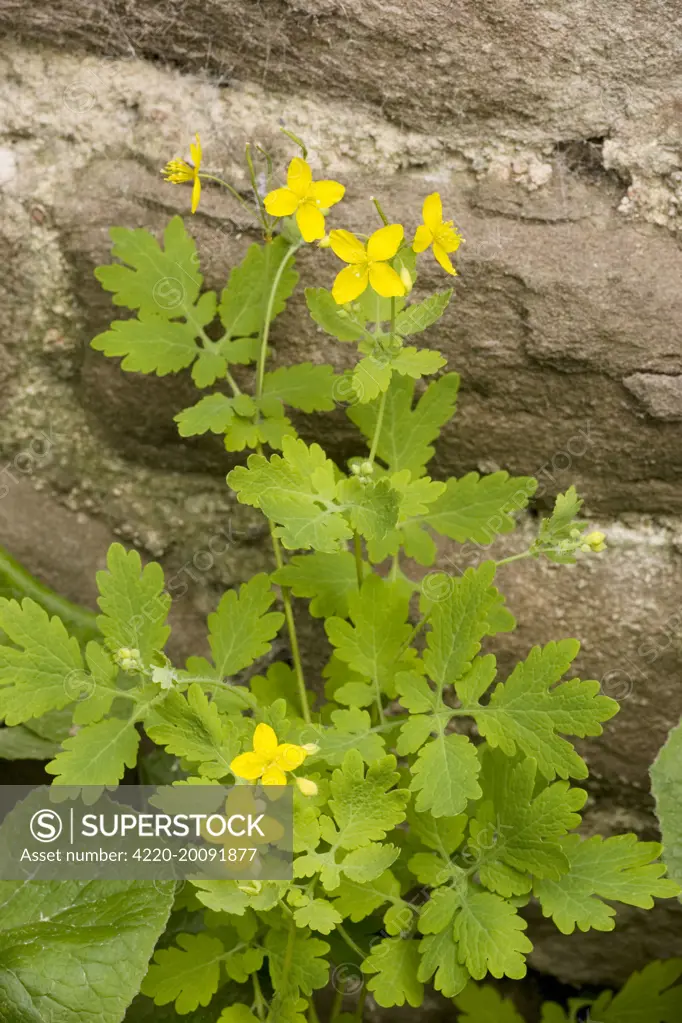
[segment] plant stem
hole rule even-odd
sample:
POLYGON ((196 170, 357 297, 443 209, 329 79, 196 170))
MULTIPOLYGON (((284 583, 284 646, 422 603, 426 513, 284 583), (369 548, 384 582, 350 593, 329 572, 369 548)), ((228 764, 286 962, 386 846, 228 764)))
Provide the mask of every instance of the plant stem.
MULTIPOLYGON (((386 406, 388 393, 388 388, 382 394, 379 406, 376 424, 369 455, 369 462, 373 465, 375 458, 378 445, 381 433, 386 406)), ((396 305, 395 298, 391 298, 391 314, 390 325, 391 334, 395 333, 396 309, 396 305)), ((387 223, 379 205, 377 201, 373 200, 377 208, 380 212, 385 223, 387 223)))
POLYGON ((360 993, 358 1003, 356 1010, 356 1019, 361 1023, 364 1018, 364 1012, 365 1002, 368 994, 366 986, 363 983, 360 993))
POLYGON ((319 1018, 315 1007, 312 998, 309 1004, 308 1015, 309 1023, 319 1023, 319 1018))
POLYGON ((358 589, 360 589, 362 585, 364 577, 364 564, 360 535, 355 531, 353 538, 356 570, 358 585, 358 589))
POLYGON ((233 186, 218 176, 202 172, 198 175, 202 180, 211 180, 217 182, 228 190, 247 211, 250 215, 255 216, 253 208, 248 204, 233 186))
POLYGON ((528 550, 527 551, 505 558, 496 562, 496 568, 506 564, 529 557, 532 551, 528 550))
MULTIPOLYGON (((299 694, 302 715, 307 724, 311 724, 311 718, 296 629, 291 600, 290 590, 282 585, 281 590, 285 616, 299 694)), ((269 331, 276 292, 284 270, 292 257, 302 243, 294 243, 289 248, 274 277, 268 298, 263 328, 261 332, 257 375, 256 398, 262 397, 269 331)), ((284 566, 279 539, 275 534, 273 521, 268 519, 276 565, 279 569, 284 566)), ((260 442, 257 447, 258 454, 263 454, 260 442)))
POLYGON ((375 459, 380 436, 382 428, 387 400, 387 391, 384 391, 381 396, 376 424, 369 455, 369 462, 373 464, 375 459))
POLYGON ((266 1004, 262 992, 259 979, 257 974, 255 971, 252 975, 252 979, 254 990, 254 1003, 259 1020, 264 1021, 266 1012, 266 1004))
POLYGON ((337 924, 336 929, 339 935, 353 952, 363 960, 365 959, 365 954, 347 932, 341 924, 337 924))
POLYGON ((245 149, 246 158, 249 170, 253 193, 258 207, 261 222, 267 238, 271 239, 271 229, 268 223, 267 215, 262 198, 258 190, 256 175, 252 157, 250 144, 247 143, 245 149))
POLYGON ((260 348, 258 361, 257 374, 256 399, 259 399, 262 395, 267 354, 267 345, 276 293, 282 276, 291 258, 303 243, 298 242, 292 244, 289 248, 278 268, 273 280, 266 309, 265 320, 260 340, 260 348))
POLYGON ((335 1023, 341 1014, 345 992, 345 986, 341 986, 341 988, 337 991, 333 1002, 330 1020, 330 1023, 335 1023))
MULTIPOLYGON (((311 717, 308 703, 306 686, 304 677, 290 592, 288 587, 280 586, 291 651, 298 688, 302 715, 307 724, 311 724, 311 717)), ((284 566, 279 540, 274 533, 274 524, 272 520, 268 519, 276 565, 279 570, 284 566)))

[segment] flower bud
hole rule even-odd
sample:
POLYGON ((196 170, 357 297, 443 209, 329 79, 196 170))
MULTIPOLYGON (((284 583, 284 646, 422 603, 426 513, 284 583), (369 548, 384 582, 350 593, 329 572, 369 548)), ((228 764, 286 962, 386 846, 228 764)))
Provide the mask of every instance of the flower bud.
POLYGON ((399 275, 402 282, 405 288, 405 294, 409 294, 411 292, 413 285, 413 281, 410 273, 407 267, 403 266, 400 271, 399 275))
POLYGON ((120 648, 116 653, 114 657, 117 664, 126 672, 143 671, 144 667, 139 649, 134 648, 120 648))
POLYGON ((605 534, 600 531, 594 531, 585 536, 585 543, 592 552, 600 552, 606 549, 605 538, 606 540, 605 534))
POLYGON ((305 750, 308 755, 313 755, 319 752, 320 748, 318 744, 312 743, 303 744, 301 748, 305 750))
POLYGON ((374 468, 373 463, 368 460, 362 462, 359 468, 360 474, 370 476, 374 473, 374 468))
POLYGON ((328 232, 323 238, 318 241, 318 247, 324 249, 330 247, 330 238, 328 232))
POLYGON ((304 796, 312 797, 318 795, 318 785, 310 779, 304 778, 296 778, 296 783, 299 790, 304 796))

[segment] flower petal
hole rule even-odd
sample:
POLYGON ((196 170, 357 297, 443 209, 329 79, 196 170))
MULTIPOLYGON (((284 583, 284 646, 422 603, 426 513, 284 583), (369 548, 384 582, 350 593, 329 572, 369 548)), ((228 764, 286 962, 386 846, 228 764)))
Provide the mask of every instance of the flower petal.
POLYGON ((273 760, 273 764, 285 771, 292 771, 299 767, 303 763, 307 756, 307 751, 300 746, 290 743, 286 743, 278 746, 273 760))
POLYGON ((433 249, 433 253, 437 261, 446 272, 456 277, 457 272, 449 258, 449 257, 445 249, 438 243, 434 241, 433 249))
POLYGON ((435 235, 442 222, 442 203, 441 198, 438 192, 434 192, 427 196, 423 204, 423 217, 424 223, 432 232, 435 235))
POLYGON ((367 244, 367 253, 370 260, 387 260, 395 256, 403 239, 404 233, 403 225, 397 224, 392 224, 379 229, 371 235, 367 244))
POLYGON ((312 182, 312 172, 307 162, 299 157, 295 157, 290 162, 287 175, 287 183, 288 187, 294 194, 300 198, 304 198, 309 192, 312 182))
POLYGON ((325 231, 325 221, 322 213, 313 202, 305 201, 299 205, 296 216, 296 221, 304 241, 311 242, 324 237, 325 231))
POLYGON ((343 197, 345 193, 345 187, 341 184, 332 180, 321 180, 313 183, 312 190, 312 194, 315 199, 323 209, 327 209, 339 202, 343 197))
POLYGON ((261 780, 263 785, 269 786, 274 785, 278 786, 287 784, 286 776, 280 768, 272 764, 263 774, 261 780))
POLYGON ((300 200, 296 194, 288 188, 280 188, 270 192, 265 196, 264 203, 266 210, 270 215, 279 217, 288 216, 294 213, 298 206, 300 200))
POLYGON ((199 134, 195 134, 196 143, 190 143, 190 152, 193 163, 196 170, 200 168, 202 157, 202 149, 199 134))
POLYGON ((412 247, 415 253, 419 253, 423 252, 430 245, 433 240, 433 235, 431 231, 426 225, 422 224, 417 229, 412 247))
POLYGON ((272 727, 262 722, 256 727, 253 738, 253 748, 256 753, 269 759, 273 757, 278 745, 277 736, 272 727))
POLYGON ((330 246, 336 255, 345 262, 352 264, 357 264, 366 262, 367 258, 367 253, 364 245, 355 235, 348 231, 336 229, 330 232, 329 238, 330 246))
POLYGON ((249 780, 256 780, 261 776, 265 768, 267 761, 257 753, 253 752, 248 752, 238 756, 231 761, 230 770, 237 776, 249 780))
POLYGON ((351 265, 340 271, 335 280, 332 290, 332 295, 337 304, 343 304, 353 301, 366 290, 369 279, 367 264, 361 267, 351 265))
POLYGON ((191 213, 194 214, 199 204, 201 193, 201 182, 198 172, 194 178, 194 182, 192 192, 191 213))
POLYGON ((369 272, 369 281, 372 287, 380 296, 388 298, 402 296, 405 294, 405 286, 398 273, 385 262, 370 263, 369 272))

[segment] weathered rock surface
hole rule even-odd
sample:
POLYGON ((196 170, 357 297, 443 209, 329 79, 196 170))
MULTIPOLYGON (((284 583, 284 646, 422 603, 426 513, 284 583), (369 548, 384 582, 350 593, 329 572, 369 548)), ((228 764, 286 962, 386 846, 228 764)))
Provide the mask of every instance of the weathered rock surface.
MULTIPOLYGON (((187 191, 164 184, 157 169, 200 130, 208 168, 247 188, 241 156, 246 139, 258 140, 282 164, 292 151, 280 123, 307 138, 315 167, 348 183, 348 194, 334 221, 359 230, 374 222, 367 194, 379 193, 392 216, 414 229, 424 195, 437 188, 464 234, 454 301, 443 323, 426 341, 442 349, 463 378, 459 414, 437 449, 438 475, 500 468, 539 476, 541 506, 572 481, 581 488, 589 514, 607 525, 610 552, 571 569, 519 561, 500 572, 520 629, 502 640, 501 662, 509 664, 537 642, 574 634, 583 642, 579 669, 623 702, 621 714, 585 750, 592 772, 590 829, 653 831, 646 769, 681 711, 682 510, 682 256, 677 238, 682 194, 682 66, 679 61, 682 11, 672 0, 564 0, 502 5, 491 0, 310 0, 141 2, 64 0, 48 5, 0 0, 0 20, 12 33, 0 47, 0 229, 5 257, 0 296, 0 464, 13 481, 0 500, 0 541, 41 577, 73 599, 92 604, 94 575, 112 538, 120 538, 162 561, 176 589, 176 656, 201 648, 204 618, 224 589, 270 563, 267 538, 258 519, 231 499, 223 480, 230 463, 217 441, 181 442, 172 419, 194 393, 186 378, 155 380, 126 374, 87 347, 116 314, 91 273, 108 255, 110 224, 161 230, 173 212, 187 210, 187 191)), ((668 907, 649 914, 631 911, 615 934, 564 938, 535 920, 537 966, 573 982, 616 982, 651 956, 682 953, 680 913, 668 907)), ((207 286, 219 287, 255 229, 237 203, 208 187, 191 228, 198 239, 207 286)), ((314 330, 296 299, 274 330, 275 359, 347 362, 348 349, 314 330)), ((358 451, 358 439, 341 411, 300 425, 339 458, 358 451)), ((306 283, 329 283, 338 265, 331 253, 309 252, 300 261, 306 283)), ((421 283, 443 285, 437 265, 425 263, 421 283)), ((472 558, 472 553, 443 549, 442 566, 472 558)), ((311 637, 307 645, 313 660, 321 645, 311 637)))

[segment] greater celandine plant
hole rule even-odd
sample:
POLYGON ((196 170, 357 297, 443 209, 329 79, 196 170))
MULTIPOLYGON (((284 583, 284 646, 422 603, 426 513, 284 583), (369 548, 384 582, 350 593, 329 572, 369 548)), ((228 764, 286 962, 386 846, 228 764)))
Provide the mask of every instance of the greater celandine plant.
MULTIPOLYGON (((132 372, 164 375, 188 370, 202 397, 175 417, 182 437, 217 434, 229 452, 252 452, 226 479, 238 502, 259 509, 269 522, 275 567, 226 592, 207 624, 212 658, 192 657, 180 668, 165 655, 170 602, 161 568, 114 544, 100 582, 100 638, 84 650, 31 601, 0 603, 0 624, 14 644, 2 651, 17 671, 2 674, 1 709, 11 726, 72 706, 74 729, 48 767, 57 784, 116 784, 138 758, 141 730, 175 761, 185 780, 294 785, 295 855, 292 881, 197 881, 177 895, 170 927, 140 988, 158 1006, 174 1006, 126 1018, 219 1020, 223 1023, 303 1023, 320 1020, 312 996, 333 981, 335 991, 323 1021, 362 1020, 368 995, 381 1006, 421 1005, 427 984, 464 1007, 474 980, 524 977, 531 947, 521 910, 533 898, 561 932, 614 929, 614 901, 645 908, 680 891, 657 860, 661 847, 630 834, 583 839, 576 833, 587 793, 573 784, 589 774, 571 740, 596 735, 619 708, 595 682, 566 677, 580 645, 570 638, 533 648, 506 679, 499 679, 489 639, 516 626, 496 582, 500 565, 523 556, 567 563, 604 549, 604 536, 577 519, 581 503, 572 487, 559 498, 529 549, 498 562, 484 556, 492 539, 515 528, 514 514, 532 498, 537 481, 500 472, 434 481, 426 472, 441 428, 453 417, 459 382, 438 351, 418 345, 418 337, 444 315, 453 294, 450 288, 412 300, 418 257, 434 259, 449 276, 460 240, 436 193, 428 195, 412 242, 376 201, 367 236, 328 226, 328 217, 342 223, 343 184, 314 179, 303 142, 287 133, 301 151, 290 162, 284 187, 274 187, 272 161, 261 153, 269 186, 262 195, 251 150, 247 148, 253 200, 202 168, 198 136, 189 163, 175 159, 165 169, 170 182, 192 182, 192 212, 198 207, 202 180, 220 181, 257 219, 264 241, 252 244, 219 295, 203 290, 195 244, 179 216, 167 224, 162 247, 147 230, 112 229, 114 263, 96 271, 115 304, 134 312, 94 339, 93 346, 132 372), (352 368, 339 376, 327 363, 269 366, 271 326, 298 284, 295 257, 303 246, 330 247, 344 264, 330 288, 305 288, 306 305, 317 327, 348 348, 352 368), (358 430, 357 453, 341 466, 300 437, 289 413, 329 412, 342 405, 358 430), (299 646, 296 621, 304 612, 323 621, 328 644, 323 697, 299 646), (454 577, 431 570, 437 553, 434 535, 480 546, 482 561, 454 577), (89 698, 73 703, 58 684, 46 685, 45 630, 52 636, 51 673, 81 672, 89 698), (254 670, 284 627, 291 659, 268 662, 264 675, 254 670)), ((116 1011, 104 1005, 100 1019, 116 1023, 116 1011)))

